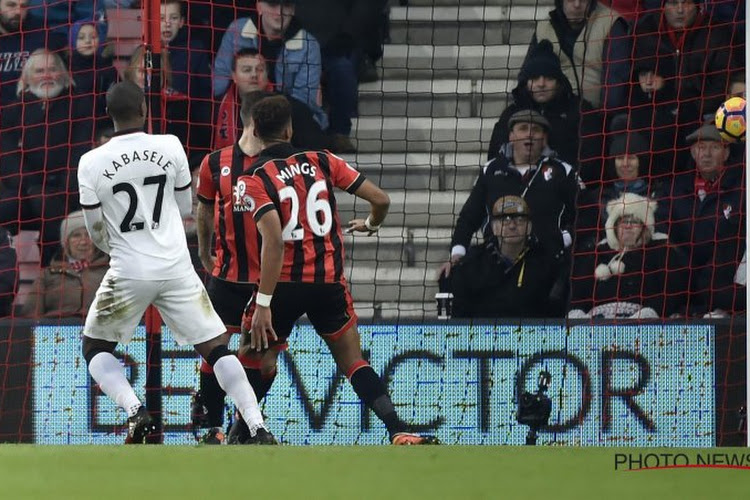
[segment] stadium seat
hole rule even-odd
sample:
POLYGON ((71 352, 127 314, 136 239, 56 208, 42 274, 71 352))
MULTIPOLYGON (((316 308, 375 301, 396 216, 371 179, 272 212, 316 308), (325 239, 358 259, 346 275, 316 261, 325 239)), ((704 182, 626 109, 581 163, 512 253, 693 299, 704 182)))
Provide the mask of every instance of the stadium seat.
POLYGON ((115 42, 114 53, 116 59, 128 59, 138 45, 142 43, 142 11, 139 9, 107 9, 108 27, 108 40, 115 42))

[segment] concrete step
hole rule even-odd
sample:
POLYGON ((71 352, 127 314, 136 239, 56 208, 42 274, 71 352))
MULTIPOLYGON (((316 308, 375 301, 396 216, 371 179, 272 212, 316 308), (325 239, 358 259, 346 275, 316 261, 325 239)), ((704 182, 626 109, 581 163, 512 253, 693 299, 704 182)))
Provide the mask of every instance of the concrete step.
POLYGON ((497 118, 439 118, 417 117, 413 118, 399 117, 363 117, 353 120, 352 135, 360 152, 370 153, 379 152, 477 152, 486 151, 496 119, 497 118))
POLYGON ((485 160, 484 153, 437 153, 433 154, 427 153, 403 154, 391 153, 389 154, 365 154, 343 155, 345 159, 383 189, 388 191, 393 190, 467 190, 471 189, 485 160))
POLYGON ((387 116, 396 117, 400 116, 423 117, 456 117, 460 118, 477 117, 498 117, 507 104, 509 97, 505 94, 418 94, 396 93, 385 94, 371 93, 364 95, 360 93, 359 104, 359 116, 387 116))
POLYGON ((413 236, 414 258, 413 265, 427 265, 436 268, 447 260, 450 250, 450 244, 452 233, 452 228, 426 227, 407 228, 403 227, 383 227, 376 237, 362 237, 358 236, 347 238, 346 253, 347 259, 359 265, 375 264, 392 267, 409 267, 407 262, 406 249, 410 232, 413 236))
MULTIPOLYGON (((436 192, 423 190, 415 191, 394 191, 388 193, 391 200, 391 205, 386 224, 389 227, 408 226, 413 227, 452 228, 458 213, 469 195, 469 191, 454 191, 436 192)), ((339 214, 343 224, 354 218, 364 218, 369 212, 369 204, 365 201, 344 193, 337 193, 336 197, 339 214)))
MULTIPOLYGON (((554 5, 554 0, 408 0, 409 7, 454 6, 468 7, 473 6, 519 6, 523 5, 527 6, 546 5, 551 9, 554 5)), ((396 0, 390 1, 391 9, 397 8, 395 6, 400 6, 400 2, 396 0)))
POLYGON ((454 117, 460 118, 469 117, 498 117, 507 104, 510 93, 517 84, 516 80, 496 79, 477 80, 461 79, 431 80, 400 79, 373 82, 359 85, 359 116, 365 116, 454 117))
POLYGON ((549 6, 526 6, 512 5, 508 6, 439 6, 395 7, 391 9, 390 19, 391 23, 390 34, 392 43, 446 45, 467 45, 471 44, 486 45, 496 45, 512 42, 511 34, 518 29, 514 26, 519 22, 525 22, 527 26, 531 26, 531 31, 525 41, 527 45, 533 34, 536 20, 548 17, 549 6))
POLYGON ((549 5, 511 5, 444 6, 406 6, 392 7, 390 11, 390 24, 397 23, 426 22, 431 23, 454 22, 476 22, 493 23, 505 21, 530 20, 546 19, 550 9, 549 5))
POLYGON ((352 264, 350 260, 346 270, 346 275, 351 287, 352 298, 356 302, 427 302, 434 301, 434 296, 438 289, 438 284, 435 278, 436 271, 433 267, 422 264, 421 266, 408 268, 390 267, 375 264, 365 265, 359 262, 352 264))
POLYGON ((383 70, 398 69, 411 71, 416 70, 430 70, 439 72, 443 70, 475 71, 479 68, 487 78, 496 78, 492 72, 509 71, 517 72, 520 68, 527 51, 527 45, 463 45, 436 46, 427 44, 421 45, 392 44, 384 46, 384 55, 382 61, 383 70))
POLYGON ((437 316, 437 309, 436 300, 425 302, 355 302, 354 307, 360 320, 359 323, 371 322, 375 313, 376 306, 378 310, 378 318, 392 321, 395 320, 424 321, 434 321, 437 316))
POLYGON ((472 80, 495 79, 507 79, 516 80, 520 68, 507 68, 509 67, 487 69, 482 67, 442 68, 438 69, 430 68, 411 68, 403 66, 378 67, 381 80, 410 79, 429 80, 474 79, 472 80))
POLYGON ((515 20, 488 24, 484 22, 473 22, 461 21, 436 23, 419 21, 395 24, 391 29, 391 43, 400 44, 429 44, 440 46, 463 44, 494 45, 507 44, 527 47, 536 30, 536 21, 530 20, 515 20))

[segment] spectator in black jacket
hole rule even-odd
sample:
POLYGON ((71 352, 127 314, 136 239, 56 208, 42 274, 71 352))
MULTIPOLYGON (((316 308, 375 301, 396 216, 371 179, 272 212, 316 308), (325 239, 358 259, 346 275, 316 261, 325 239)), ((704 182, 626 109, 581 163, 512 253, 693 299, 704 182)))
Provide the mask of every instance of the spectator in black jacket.
POLYGON ((72 77, 75 82, 75 93, 80 94, 90 94, 94 97, 96 106, 93 116, 106 118, 106 104, 105 100, 106 92, 112 84, 116 82, 118 78, 117 70, 114 66, 110 48, 106 45, 107 27, 106 23, 90 21, 78 21, 70 27, 69 36, 69 46, 70 54, 69 63, 72 77))
MULTIPOLYGON (((576 250, 581 251, 591 251, 601 239, 606 219, 606 207, 608 202, 621 196, 625 193, 633 193, 655 200, 662 200, 668 193, 669 186, 665 188, 663 179, 650 176, 652 157, 647 140, 640 133, 623 131, 613 136, 610 144, 602 181, 591 186, 578 197, 577 204, 578 210, 576 224, 576 250)), ((669 217, 667 203, 660 203, 655 213, 657 228, 666 233, 665 225, 669 217)))
POLYGON ((23 66, 31 53, 40 48, 48 48, 52 50, 62 49, 65 45, 65 38, 56 34, 50 33, 45 28, 43 23, 34 18, 28 16, 28 10, 25 3, 20 0, 0 0, 0 108, 16 100, 16 90, 23 66))
POLYGON ((487 163, 483 168, 472 190, 459 215, 453 232, 450 262, 442 265, 439 275, 449 274, 451 266, 464 256, 475 232, 486 225, 492 206, 500 196, 515 195, 523 197, 530 207, 536 235, 543 245, 552 252, 569 247, 572 243, 573 225, 575 217, 575 201, 578 190, 582 186, 573 166, 556 158, 554 152, 548 148, 549 121, 534 110, 520 110, 509 118, 510 135, 508 144, 503 147, 503 154, 487 163))
POLYGON ((12 244, 11 237, 8 231, 0 227, 0 317, 6 317, 12 315, 12 307, 17 292, 18 278, 17 253, 12 244))
POLYGON ((677 176, 671 198, 670 237, 689 256, 691 277, 690 284, 690 313, 700 316, 720 309, 726 313, 735 312, 730 309, 733 301, 716 297, 732 291, 734 274, 745 251, 745 232, 744 172, 743 163, 728 165, 729 147, 721 138, 713 123, 706 123, 687 137, 695 169, 677 176))
POLYGON ((732 29, 711 25, 709 17, 701 12, 697 1, 663 1, 663 7, 642 17, 635 25, 630 97, 631 129, 645 130, 653 135, 652 150, 662 158, 659 164, 665 164, 679 172, 688 159, 684 138, 702 123, 704 114, 713 114, 725 98, 730 70, 741 65, 738 51, 731 50, 732 29))
POLYGON ((21 226, 40 230, 42 265, 48 265, 58 247, 60 219, 78 204, 76 168, 80 157, 91 148, 94 140, 93 99, 91 95, 75 95, 72 91, 73 82, 65 65, 58 55, 40 48, 32 53, 24 66, 18 88, 19 103, 3 108, 0 129, 0 221, 14 235, 21 226))
POLYGON ((560 254, 547 252, 533 236, 531 217, 528 205, 520 196, 510 195, 499 198, 493 206, 491 224, 493 236, 487 243, 471 247, 466 256, 454 268, 451 274, 450 287, 453 294, 453 317, 464 318, 492 318, 503 317, 524 318, 561 316, 564 299, 552 295, 560 268, 560 254))
POLYGON ((197 37, 193 37, 185 22, 183 1, 179 0, 166 0, 161 5, 161 27, 162 43, 168 55, 171 71, 171 87, 177 94, 187 97, 188 116, 184 117, 186 134, 185 140, 191 165, 197 166, 210 148, 212 107, 211 96, 211 64, 209 51, 197 37))
MULTIPOLYGON (((501 154, 500 149, 508 141, 509 129, 508 120, 516 112, 523 109, 533 109, 545 117, 550 124, 549 145, 559 156, 563 160, 572 164, 579 164, 579 146, 582 142, 581 160, 601 158, 601 135, 602 127, 598 113, 594 113, 591 104, 577 96, 574 92, 569 81, 562 71, 559 58, 553 51, 552 44, 547 40, 541 40, 530 53, 518 76, 518 84, 512 92, 512 101, 505 109, 493 129, 488 154, 489 161, 501 154), (582 113, 586 117, 584 127, 581 123, 582 113)), ((593 167, 589 169, 581 167, 582 176, 586 170, 593 170, 585 179, 598 178, 600 173, 593 167)))
POLYGON ((349 139, 352 126, 351 119, 357 116, 358 94, 358 69, 360 62, 365 56, 366 46, 386 2, 382 0, 307 0, 300 3, 295 14, 303 28, 310 32, 318 41, 321 47, 322 67, 324 76, 323 87, 324 97, 329 107, 329 131, 333 136, 334 151, 341 153, 353 153, 357 150, 349 139))

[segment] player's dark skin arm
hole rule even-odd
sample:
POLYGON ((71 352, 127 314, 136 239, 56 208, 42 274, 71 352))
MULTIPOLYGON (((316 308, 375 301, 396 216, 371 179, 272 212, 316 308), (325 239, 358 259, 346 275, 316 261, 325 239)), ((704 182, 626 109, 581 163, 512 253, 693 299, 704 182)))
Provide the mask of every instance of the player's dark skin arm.
MULTIPOLYGON (((284 242, 282 238, 282 227, 278 212, 274 210, 268 210, 257 222, 257 226, 262 238, 260 282, 258 292, 267 295, 272 295, 280 276, 283 264, 284 248, 284 242)), ((259 351, 268 349, 268 339, 278 340, 272 325, 271 307, 264 307, 256 304, 252 319, 250 331, 250 348, 259 351)))
POLYGON ((196 220, 197 228, 196 227, 199 252, 199 257, 204 268, 209 272, 213 270, 215 262, 215 258, 211 253, 211 237, 213 233, 213 204, 209 204, 199 201, 197 208, 196 220))
MULTIPOLYGON (((386 217, 390 206, 390 198, 386 193, 371 181, 365 180, 359 188, 354 192, 354 195, 369 202, 371 207, 371 212, 369 217, 371 226, 380 226, 386 217)), ((346 231, 349 233, 356 232, 363 232, 369 235, 375 233, 365 226, 365 219, 354 219, 349 222, 349 226, 346 231)))

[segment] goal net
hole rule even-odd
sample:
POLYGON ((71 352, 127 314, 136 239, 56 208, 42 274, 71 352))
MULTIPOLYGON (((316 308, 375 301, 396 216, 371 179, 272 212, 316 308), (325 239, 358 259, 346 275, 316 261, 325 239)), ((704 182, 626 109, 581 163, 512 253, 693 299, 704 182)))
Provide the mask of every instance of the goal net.
MULTIPOLYGON (((558 0, 421 0, 345 2, 126 1, 112 0, 87 9, 72 2, 49 2, 1 15, 0 272, 0 441, 51 444, 115 444, 124 441, 127 417, 91 380, 81 350, 82 321, 107 266, 106 256, 73 249, 81 227, 76 170, 79 157, 113 135, 103 96, 111 82, 129 78, 148 91, 149 132, 176 134, 184 145, 195 177, 205 154, 238 141, 243 129, 238 112, 242 94, 257 89, 283 93, 295 102, 295 146, 334 151, 389 194, 392 207, 376 237, 346 237, 345 273, 359 320, 363 354, 387 385, 400 417, 418 431, 436 435, 446 444, 523 445, 546 397, 552 412, 538 426, 538 444, 700 447, 746 445, 746 172, 745 142, 729 142, 713 122, 717 109, 731 97, 745 97, 745 6, 732 0, 619 0, 576 3, 558 0), (263 16, 295 10, 291 24, 280 14, 281 38, 267 38, 263 16), (549 384, 539 384, 541 371, 552 376, 549 384)), ((276 437, 288 444, 386 444, 387 434, 375 415, 364 407, 305 317, 279 359, 278 376, 261 406, 276 437)), ((137 394, 160 423, 160 441, 170 444, 195 444, 189 407, 199 379, 199 360, 193 349, 178 347, 165 324, 143 321, 130 344, 116 351, 137 394)), ((336 192, 341 223, 368 216, 369 204, 344 192, 336 192)), ((196 220, 184 221, 194 266, 207 279, 197 251, 196 220)), ((744 126, 744 103, 725 109, 744 126)), ((235 416, 227 399, 225 426, 235 416)))

